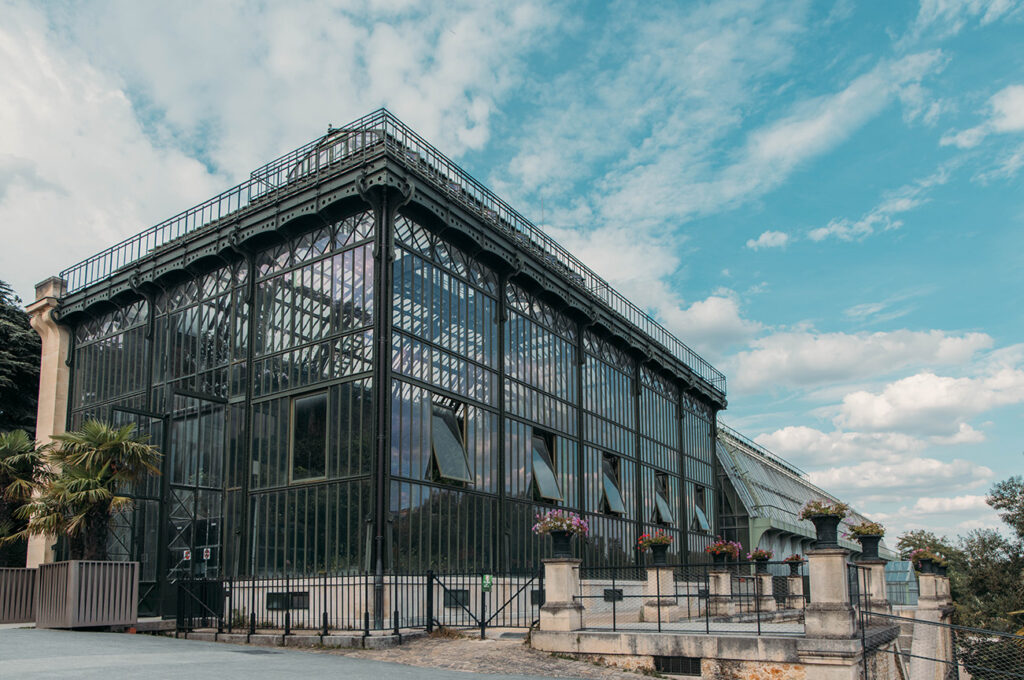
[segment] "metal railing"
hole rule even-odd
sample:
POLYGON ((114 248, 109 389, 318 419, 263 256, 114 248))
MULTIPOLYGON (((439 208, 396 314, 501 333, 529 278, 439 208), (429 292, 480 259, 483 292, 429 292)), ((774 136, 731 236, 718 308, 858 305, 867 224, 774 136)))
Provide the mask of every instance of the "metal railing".
POLYGON ((789 568, 787 563, 737 562, 724 567, 713 565, 669 565, 672 583, 661 583, 669 572, 659 569, 647 570, 634 567, 584 567, 580 569, 580 591, 574 599, 584 606, 586 628, 592 630, 700 633, 727 633, 753 635, 802 635, 804 631, 804 615, 805 595, 788 591, 788 577, 758 571, 775 566, 789 568), (726 582, 728 586, 727 592, 720 586, 726 582))
POLYGON ((176 239, 213 224, 242 210, 301 189, 311 182, 363 163, 387 150, 403 158, 405 165, 418 176, 444 192, 450 199, 474 211, 493 227, 507 234, 521 247, 532 252, 551 269, 594 300, 607 306, 687 365, 697 375, 723 394, 726 390, 726 377, 639 307, 627 299, 560 245, 386 110, 380 109, 297 149, 252 172, 248 180, 202 203, 115 245, 61 272, 71 294, 103 279, 176 239))
MULTIPOLYGON (((1024 636, 996 631, 979 629, 926 620, 919 618, 908 618, 865 610, 862 614, 863 627, 876 629, 886 627, 915 626, 914 643, 910 649, 899 650, 893 645, 884 645, 865 650, 873 654, 899 654, 909 666, 911 677, 940 677, 952 679, 993 680, 1024 680, 1024 636), (919 640, 923 649, 916 649, 919 640), (926 646, 926 638, 931 638, 926 646)), ((865 677, 870 680, 876 677, 871 664, 866 664, 865 677)))
POLYGON ((539 608, 544 602, 542 573, 522 574, 446 573, 429 571, 415 574, 386 574, 381 577, 370 574, 287 576, 265 578, 185 579, 176 582, 176 629, 180 632, 208 629, 226 633, 291 635, 295 634, 368 636, 379 632, 398 635, 404 630, 417 629, 433 630, 435 626, 478 629, 483 639, 488 628, 528 628, 539 620, 539 608))

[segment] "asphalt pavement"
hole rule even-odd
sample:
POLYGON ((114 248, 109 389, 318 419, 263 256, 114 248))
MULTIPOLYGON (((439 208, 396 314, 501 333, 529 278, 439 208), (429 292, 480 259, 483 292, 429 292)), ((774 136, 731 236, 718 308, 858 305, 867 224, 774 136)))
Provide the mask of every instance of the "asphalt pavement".
POLYGON ((352 658, 336 655, 286 649, 204 642, 146 635, 6 628, 0 630, 0 680, 37 680, 50 679, 119 680, 128 678, 150 680, 259 680, 270 678, 312 680, 316 678, 337 677, 349 680, 515 680, 542 680, 537 676, 478 674, 352 658))

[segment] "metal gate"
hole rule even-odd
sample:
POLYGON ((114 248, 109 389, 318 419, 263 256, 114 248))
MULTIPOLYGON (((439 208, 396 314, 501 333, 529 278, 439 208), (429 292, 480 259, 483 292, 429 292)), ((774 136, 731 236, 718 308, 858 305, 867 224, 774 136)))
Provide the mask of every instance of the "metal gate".
POLYGON ((435 625, 453 628, 479 628, 481 638, 485 638, 487 628, 528 628, 539 621, 540 608, 544 603, 543 569, 530 574, 507 574, 465 573, 457 574, 428 572, 427 609, 428 613, 427 630, 431 631, 435 625))
POLYGON ((864 631, 880 630, 914 626, 916 641, 909 649, 900 649, 895 646, 872 640, 870 635, 866 635, 864 659, 866 680, 883 677, 877 670, 885 655, 899 655, 899 660, 909 671, 909 678, 944 678, 948 680, 1024 680, 1024 636, 891 615, 861 611, 861 621, 864 631))

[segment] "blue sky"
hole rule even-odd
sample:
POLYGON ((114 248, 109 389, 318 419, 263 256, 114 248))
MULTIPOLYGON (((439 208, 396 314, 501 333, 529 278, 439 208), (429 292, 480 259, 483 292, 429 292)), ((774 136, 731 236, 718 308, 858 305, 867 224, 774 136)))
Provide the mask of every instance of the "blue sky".
POLYGON ((897 531, 923 527, 951 534, 999 523, 982 499, 992 482, 1021 472, 1024 396, 1021 296, 1024 272, 1024 5, 1013 0, 927 0, 897 3, 720 1, 712 3, 452 2, 439 9, 408 2, 174 3, 0 3, 0 239, 0 275, 29 299, 33 283, 236 182, 264 162, 378 106, 386 106, 538 223, 728 374, 730 407, 722 419, 804 469, 811 478, 897 531))

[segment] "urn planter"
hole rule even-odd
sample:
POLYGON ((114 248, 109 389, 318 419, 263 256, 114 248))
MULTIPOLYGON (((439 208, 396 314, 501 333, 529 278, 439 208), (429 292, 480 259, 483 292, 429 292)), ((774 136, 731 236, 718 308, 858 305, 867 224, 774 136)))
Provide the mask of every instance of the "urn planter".
POLYGON ((790 571, 789 575, 795 577, 800 575, 800 570, 803 562, 788 562, 789 569, 790 571))
POLYGON ((36 628, 65 628, 66 629, 133 625, 137 622, 138 600, 139 562, 128 562, 73 560, 39 565, 37 580, 36 628))
POLYGON ((815 546, 817 548, 834 548, 838 547, 838 526, 842 518, 837 515, 814 515, 809 518, 814 525, 816 530, 817 540, 815 546))
POLYGON ((919 560, 920 570, 921 574, 937 574, 937 566, 935 562, 930 558, 923 558, 919 560))
POLYGON ((650 546, 651 551, 652 563, 653 566, 665 566, 667 563, 667 554, 669 546, 668 544, 654 544, 650 546))
POLYGON ((879 545, 882 535, 859 535, 855 536, 862 546, 861 560, 879 560, 879 545))
POLYGON ((764 558, 755 559, 755 573, 768 573, 768 559, 764 558))
POLYGON ((727 553, 712 553, 712 561, 713 569, 717 571, 724 571, 727 565, 728 557, 727 553))
POLYGON ((937 564, 936 567, 936 572, 939 576, 944 577, 948 577, 947 565, 937 564))
POLYGON ((571 541, 573 535, 571 532, 562 530, 556 530, 549 532, 552 538, 553 554, 553 558, 572 558, 571 541))

